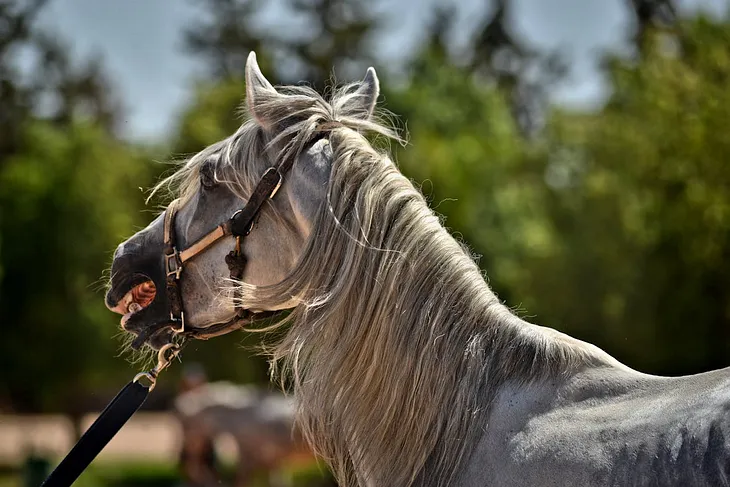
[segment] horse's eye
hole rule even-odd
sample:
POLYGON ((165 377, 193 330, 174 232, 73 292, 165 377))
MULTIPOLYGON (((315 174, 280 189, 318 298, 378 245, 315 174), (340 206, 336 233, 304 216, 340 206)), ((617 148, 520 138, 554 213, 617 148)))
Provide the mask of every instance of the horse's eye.
POLYGON ((216 186, 215 169, 211 163, 206 162, 201 166, 200 173, 200 182, 203 187, 207 189, 210 189, 216 186))

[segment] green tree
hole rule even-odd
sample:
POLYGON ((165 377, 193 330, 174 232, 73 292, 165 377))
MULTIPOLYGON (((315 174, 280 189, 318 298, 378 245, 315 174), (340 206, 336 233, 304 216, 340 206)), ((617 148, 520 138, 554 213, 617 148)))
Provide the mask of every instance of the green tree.
POLYGON ((19 133, 22 122, 32 109, 36 89, 21 82, 22 77, 13 56, 18 47, 30 43, 33 36, 33 22, 48 0, 37 0, 19 8, 11 2, 0 2, 0 70, 0 120, 0 164, 4 155, 12 153, 15 149, 16 142, 19 138, 19 133))
POLYGON ((148 166, 142 162, 142 157, 91 123, 71 123, 61 129, 46 121, 30 121, 25 124, 19 150, 4 162, 0 170, 0 234, 3 240, 0 262, 4 271, 0 287, 0 316, 4 336, 0 343, 0 368, 3 372, 0 394, 9 396, 13 405, 22 410, 74 409, 72 398, 95 387, 107 386, 111 375, 129 369, 122 359, 115 358, 118 343, 110 338, 118 328, 117 319, 105 309, 103 302, 104 281, 101 272, 110 262, 115 246, 139 224, 144 196, 137 187, 150 179, 148 166))
POLYGON ((98 58, 82 64, 69 57, 62 41, 32 23, 46 2, 36 0, 28 2, 0 2, 0 13, 0 127, 0 324, 4 336, 0 343, 0 367, 3 372, 0 382, 0 402, 24 410, 61 410, 76 413, 78 404, 70 400, 93 387, 104 386, 116 371, 129 369, 123 360, 113 358, 117 343, 110 339, 117 327, 115 318, 104 308, 102 270, 109 264, 113 247, 140 223, 143 196, 136 188, 151 184, 150 172, 138 151, 117 140, 113 132, 119 110, 98 58), (16 52, 34 52, 30 66, 18 67, 16 52))
MULTIPOLYGON (((387 107, 408 121, 408 134, 413 143, 397 153, 397 160, 402 170, 417 182, 439 212, 445 215, 447 225, 461 234, 465 241, 473 244, 484 240, 480 234, 486 227, 493 230, 495 213, 489 214, 490 200, 500 184, 499 178, 503 171, 508 171, 520 162, 521 140, 507 105, 496 89, 475 82, 468 69, 456 66, 443 57, 443 50, 435 40, 429 49, 418 58, 413 71, 414 77, 406 89, 386 91, 387 107)), ((478 248, 479 253, 484 253, 485 248, 478 248)))
POLYGON ((650 371, 668 373, 690 372, 727 365, 730 323, 730 259, 730 172, 725 160, 730 146, 725 134, 730 128, 730 100, 727 89, 730 70, 730 24, 726 19, 717 21, 701 17, 682 22, 680 39, 657 31, 648 38, 645 54, 639 63, 613 58, 609 64, 613 95, 604 109, 595 115, 556 113, 545 141, 543 162, 537 166, 546 179, 544 202, 549 218, 546 225, 555 244, 547 255, 533 256, 522 262, 525 270, 509 277, 511 287, 522 291, 529 309, 545 320, 600 344, 633 365, 650 371))
POLYGON ((208 77, 219 81, 242 76, 249 51, 256 51, 265 66, 264 45, 267 39, 263 33, 256 32, 252 20, 262 7, 262 0, 195 0, 194 4, 199 4, 202 12, 202 18, 183 32, 183 47, 186 52, 202 60, 208 69, 208 77))
POLYGON ((361 2, 353 0, 290 0, 279 6, 293 18, 297 18, 308 27, 296 31, 281 29, 265 30, 255 28, 254 19, 263 11, 264 3, 259 0, 196 0, 201 6, 203 14, 200 20, 184 32, 184 49, 205 63, 209 70, 205 80, 224 81, 242 78, 246 57, 251 50, 256 51, 260 64, 274 83, 295 84, 304 80, 321 89, 334 71, 341 78, 345 79, 354 74, 359 75, 374 58, 369 37, 379 24, 379 20, 372 12, 372 8, 361 2))
POLYGON ((109 130, 114 130, 119 107, 113 96, 99 59, 93 59, 81 64, 76 63, 68 55, 69 49, 59 38, 37 28, 34 22, 48 0, 35 0, 27 2, 0 2, 0 104, 3 108, 0 112, 0 163, 16 150, 18 142, 22 140, 22 124, 27 118, 42 114, 43 118, 63 124, 74 118, 92 119, 109 130), (20 70, 17 61, 18 51, 33 53, 31 66, 20 70))
POLYGON ((630 11, 633 15, 634 25, 631 41, 638 51, 643 51, 645 47, 645 42, 649 33, 659 27, 667 28, 675 25, 677 21, 677 10, 674 0, 626 0, 630 11))
POLYGON ((217 83, 209 82, 202 82, 197 85, 193 99, 188 107, 181 115, 174 133, 171 137, 174 153, 184 156, 196 153, 211 144, 229 136, 239 128, 242 122, 241 115, 245 85, 242 77, 235 77, 217 83))
POLYGON ((523 38, 515 33, 510 20, 513 2, 509 0, 495 0, 492 9, 487 14, 470 46, 470 68, 497 85, 507 100, 514 118, 523 133, 529 135, 535 134, 542 125, 543 113, 548 102, 550 90, 568 73, 567 65, 558 51, 549 52, 533 47, 523 38))
POLYGON ((380 22, 368 4, 357 0, 290 0, 290 6, 296 15, 304 16, 307 27, 306 34, 300 38, 280 38, 277 43, 284 52, 302 65, 302 72, 297 72, 289 81, 296 82, 305 79, 321 90, 334 72, 339 79, 356 79, 374 60, 370 37, 380 22))

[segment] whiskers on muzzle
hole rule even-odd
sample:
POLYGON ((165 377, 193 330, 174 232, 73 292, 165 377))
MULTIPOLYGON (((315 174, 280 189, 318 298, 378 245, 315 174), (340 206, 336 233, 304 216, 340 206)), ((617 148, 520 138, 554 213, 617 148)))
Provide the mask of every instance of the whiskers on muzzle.
POLYGON ((134 344, 138 337, 131 333, 121 330, 114 337, 120 341, 117 357, 124 357, 126 361, 132 365, 139 365, 145 368, 151 368, 155 363, 157 353, 151 346, 139 346, 135 347, 134 344))

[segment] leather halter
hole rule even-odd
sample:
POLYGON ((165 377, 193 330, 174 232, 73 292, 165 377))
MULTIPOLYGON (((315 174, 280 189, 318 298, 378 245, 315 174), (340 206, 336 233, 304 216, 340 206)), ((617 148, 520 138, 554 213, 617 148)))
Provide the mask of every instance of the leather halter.
MULTIPOLYGON (((183 302, 180 284, 184 264, 207 249, 222 238, 230 236, 235 237, 236 244, 234 249, 224 258, 230 272, 230 278, 234 280, 242 280, 247 260, 242 251, 241 241, 250 233, 265 202, 273 198, 283 183, 283 177, 292 167, 296 157, 288 157, 281 161, 278 167, 269 167, 260 178, 245 206, 233 214, 230 218, 183 250, 177 248, 175 232, 175 220, 180 200, 176 198, 166 209, 164 221, 164 252, 166 292, 169 305, 170 319, 169 323, 162 325, 171 327, 174 334, 180 334, 200 339, 206 339, 225 334, 239 328, 252 321, 253 315, 264 319, 278 313, 274 311, 260 312, 255 313, 245 308, 239 300, 236 306, 236 316, 227 322, 215 324, 205 328, 188 328, 185 323, 183 302)), ((318 141, 327 133, 344 126, 340 121, 329 121, 320 124, 315 131, 316 135, 309 142, 310 146, 318 141)))
MULTIPOLYGON (((236 212, 227 220, 183 250, 177 248, 175 229, 175 222, 180 200, 176 199, 167 208, 164 221, 164 258, 166 290, 170 314, 169 325, 175 334, 186 334, 202 340, 227 333, 244 325, 245 321, 250 320, 254 313, 244 307, 240 303, 236 305, 236 316, 231 320, 204 328, 187 328, 185 324, 184 308, 180 283, 185 263, 206 250, 223 237, 233 236, 236 241, 235 248, 226 256, 225 260, 230 272, 230 279, 241 280, 247 260, 241 249, 241 242, 250 232, 258 215, 266 202, 275 196, 283 181, 282 171, 288 170, 292 164, 282 164, 279 168, 273 167, 267 169, 257 184, 245 206, 236 212)), ((273 311, 254 314, 263 317, 274 315, 273 311)))

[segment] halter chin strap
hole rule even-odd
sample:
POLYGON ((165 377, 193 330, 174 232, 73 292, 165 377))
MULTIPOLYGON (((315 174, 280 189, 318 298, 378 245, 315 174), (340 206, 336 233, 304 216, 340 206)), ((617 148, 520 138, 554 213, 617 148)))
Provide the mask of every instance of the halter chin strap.
MULTIPOLYGON (((170 317, 169 325, 174 333, 190 335, 199 338, 205 339, 220 335, 241 327, 254 313, 244 308, 240 303, 236 305, 236 317, 227 322, 216 324, 206 328, 194 328, 190 329, 186 328, 181 287, 181 277, 185 263, 209 248, 223 237, 233 236, 236 240, 235 248, 226 256, 225 261, 229 269, 231 279, 240 280, 243 276, 247 260, 241 249, 242 240, 249 234, 265 202, 273 198, 281 186, 283 179, 281 172, 276 167, 270 167, 264 173, 254 189, 246 205, 235 213, 227 220, 183 250, 178 249, 175 231, 175 220, 180 204, 180 199, 174 200, 167 208, 164 220, 164 257, 166 288, 166 293, 169 305, 170 317)), ((256 313, 262 317, 274 314, 274 312, 256 313)), ((281 169, 288 169, 290 164, 281 169)))

